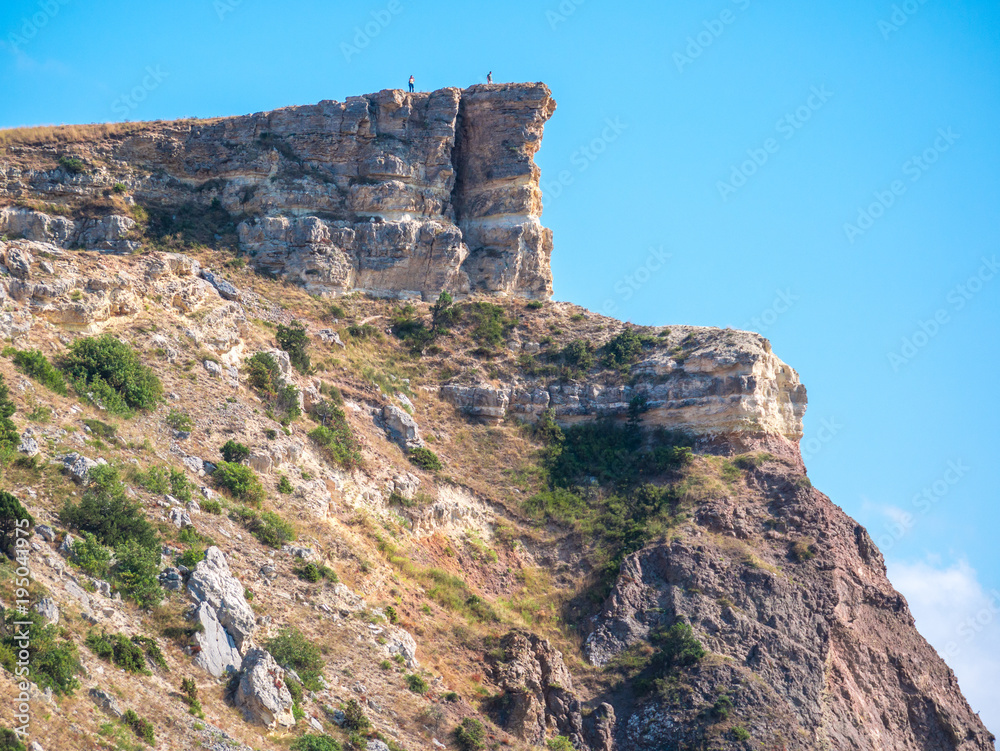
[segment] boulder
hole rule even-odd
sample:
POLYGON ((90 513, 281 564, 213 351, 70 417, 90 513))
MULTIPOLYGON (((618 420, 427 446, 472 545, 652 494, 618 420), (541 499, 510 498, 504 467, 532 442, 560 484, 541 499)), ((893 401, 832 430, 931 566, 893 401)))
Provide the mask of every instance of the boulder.
POLYGON ((170 509, 169 514, 170 521, 179 529, 192 525, 191 517, 188 511, 181 507, 175 507, 170 509))
POLYGON ((40 451, 37 441, 31 436, 25 435, 22 438, 17 448, 18 452, 27 456, 32 457, 38 455, 40 451))
POLYGON ((35 610, 47 620, 52 625, 58 624, 60 615, 58 607, 53 599, 45 597, 38 601, 35 606, 35 610))
POLYGON ((102 689, 96 688, 91 688, 89 694, 91 698, 99 708, 116 718, 122 718, 124 711, 116 698, 102 689))
MULTIPOLYGON (((236 648, 244 652, 256 628, 256 618, 244 595, 244 586, 231 574, 223 552, 213 545, 206 552, 205 559, 199 562, 189 578, 187 586, 190 595, 199 603, 205 603, 214 611, 216 619, 231 638, 236 648)), ((203 648, 207 645, 199 644, 203 648)))
POLYGON ((194 664, 217 678, 239 670, 242 660, 239 650, 234 639, 218 620, 216 611, 206 602, 200 602, 196 608, 193 620, 200 629, 195 635, 194 664))
POLYGON ((296 723, 292 711, 293 700, 284 679, 284 672, 266 650, 255 648, 248 651, 242 662, 240 670, 240 680, 234 697, 236 706, 241 708, 247 721, 273 728, 280 726, 290 727, 296 723))
POLYGON ((36 525, 34 529, 36 534, 38 534, 41 538, 47 542, 51 542, 55 541, 57 535, 54 529, 47 525, 36 525))
POLYGON ((172 591, 178 591, 182 589, 183 583, 181 573, 178 568, 168 567, 158 575, 158 580, 163 588, 172 591))
POLYGON ((210 271, 202 269, 201 273, 201 277, 214 287, 221 297, 227 300, 237 300, 240 296, 240 291, 234 285, 210 271))
POLYGON ((402 409, 394 405, 387 405, 383 407, 382 418, 386 429, 392 440, 405 450, 423 446, 424 443, 420 436, 419 426, 412 416, 402 409))
POLYGON ((79 484, 85 484, 89 477, 89 473, 92 468, 97 466, 99 462, 83 456, 78 453, 74 452, 62 457, 63 467, 63 471, 75 482, 79 484))
POLYGON ((413 636, 407 630, 393 626, 389 626, 383 635, 386 641, 384 647, 390 656, 401 655, 405 661, 406 666, 411 669, 419 668, 419 664, 416 658, 417 645, 413 636))

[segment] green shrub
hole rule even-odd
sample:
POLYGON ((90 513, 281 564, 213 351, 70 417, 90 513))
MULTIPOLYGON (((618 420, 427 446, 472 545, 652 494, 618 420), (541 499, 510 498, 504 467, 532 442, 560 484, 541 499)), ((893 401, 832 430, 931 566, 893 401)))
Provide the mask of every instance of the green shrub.
POLYGON ((323 734, 305 734, 296 739, 290 746, 291 751, 342 751, 342 747, 340 743, 330 736, 323 734))
POLYGON ((458 693, 453 691, 449 691, 443 694, 444 700, 452 703, 456 703, 460 701, 460 697, 458 693))
POLYGON ((284 667, 291 667, 302 678, 303 686, 310 690, 319 690, 320 686, 319 680, 324 663, 319 647, 312 643, 299 631, 292 626, 281 629, 278 635, 267 642, 266 647, 278 664, 284 667))
POLYGON ((738 725, 731 728, 732 737, 737 741, 741 742, 750 740, 751 734, 743 727, 738 725))
POLYGON ((531 300, 526 304, 526 308, 530 310, 538 310, 543 308, 545 304, 542 300, 531 300))
POLYGON ((217 485, 228 490, 235 498, 258 507, 266 496, 264 488, 253 469, 245 465, 224 461, 217 465, 212 476, 217 485))
POLYGON ((60 167, 70 174, 78 174, 85 173, 87 170, 85 163, 79 158, 64 155, 60 157, 58 162, 60 167))
POLYGON ((162 386, 158 378, 133 349, 110 334, 95 338, 83 338, 74 342, 62 363, 62 368, 82 396, 92 395, 93 400, 103 405, 110 413, 127 414, 134 410, 150 410, 158 403, 162 395, 162 386))
POLYGON ((205 557, 205 549, 199 545, 191 548, 180 555, 175 559, 176 564, 193 570, 205 557))
POLYGON ((298 578, 311 583, 316 583, 324 579, 328 580, 334 583, 338 582, 339 578, 335 571, 324 565, 308 562, 310 563, 300 563, 293 568, 293 572, 298 578))
POLYGON ((6 728, 0 728, 0 751, 26 751, 26 748, 22 742, 19 735, 13 730, 6 728))
POLYGON ((242 464, 248 460, 251 452, 247 446, 239 442, 230 439, 220 448, 220 452, 226 462, 231 463, 242 464))
POLYGON ((650 641, 659 648, 659 658, 657 662, 660 667, 668 671, 687 668, 696 664, 705 656, 706 652, 700 642, 694 635, 691 626, 684 622, 677 622, 665 630, 654 632, 650 641))
POLYGON ((472 324, 469 334, 473 341, 487 350, 495 350, 503 344, 510 333, 518 324, 517 318, 508 318, 505 309, 495 304, 484 302, 475 302, 466 305, 465 310, 472 324))
POLYGON ((811 560, 817 556, 817 549, 815 545, 806 540, 799 540, 792 543, 790 549, 790 556, 797 562, 802 563, 811 560))
POLYGON ((568 367, 577 372, 590 370, 595 364, 594 348, 590 343, 584 340, 578 339, 567 344, 563 349, 561 353, 563 360, 568 367))
POLYGON ((151 466, 144 470, 133 469, 129 470, 129 479, 149 491, 158 494, 166 494, 170 489, 170 482, 169 473, 163 468, 155 466, 151 466))
POLYGON ((20 536, 26 539, 30 529, 34 524, 34 519, 15 496, 6 491, 0 491, 0 554, 12 555, 16 544, 16 539, 20 536), (19 529, 22 534, 18 534, 19 529))
POLYGON ((406 678, 407 687, 413 692, 419 694, 426 694, 429 689, 429 686, 424 678, 416 674, 408 674, 406 678))
POLYGON ((308 374, 311 367, 310 357, 307 351, 308 347, 308 337, 303 324, 298 321, 293 321, 290 326, 278 325, 276 333, 276 339, 280 348, 289 354, 291 365, 302 374, 308 374))
POLYGON ((342 726, 345 730, 352 732, 361 734, 368 733, 371 729, 371 723, 364 713, 363 709, 356 699, 350 699, 342 708, 344 715, 342 726))
POLYGON ((20 434, 10 417, 17 411, 16 405, 10 400, 8 388, 1 373, 0 375, 0 448, 13 452, 20 443, 20 434))
POLYGON ((737 467, 744 470, 750 470, 762 466, 765 462, 774 460, 775 458, 772 454, 763 452, 752 454, 744 454, 733 458, 732 463, 737 467))
POLYGON ((606 367, 621 371, 627 372, 631 364, 638 360, 644 348, 655 346, 657 338, 639 334, 631 327, 627 327, 619 334, 604 345, 602 362, 606 367))
POLYGON ((421 468, 428 471, 438 471, 444 466, 438 456, 431 450, 425 447, 417 447, 410 450, 407 456, 412 463, 421 468))
POLYGON ((158 535, 145 517, 141 502, 129 500, 121 482, 118 469, 112 465, 97 465, 90 470, 87 488, 79 505, 74 505, 67 501, 60 515, 65 524, 82 532, 90 532, 104 545, 114 548, 125 542, 132 541, 146 548, 158 549, 158 535))
POLYGON ((354 324, 348 327, 347 332, 350 337, 359 340, 366 340, 371 339, 377 341, 383 340, 382 332, 376 327, 368 322, 363 324, 354 324))
POLYGON ((86 638, 85 643, 98 657, 109 661, 127 672, 147 675, 151 675, 151 671, 147 668, 143 649, 121 633, 109 634, 103 631, 99 634, 91 631, 86 638))
POLYGON ((160 549, 146 547, 133 540, 129 540, 115 548, 116 561, 112 574, 122 594, 144 608, 149 608, 159 604, 162 599, 163 592, 158 580, 160 565, 160 549))
POLYGON ((122 718, 123 723, 129 726, 137 736, 150 746, 155 745, 154 727, 149 721, 141 717, 133 710, 129 709, 124 714, 122 718))
POLYGON ((17 368, 30 377, 54 392, 65 395, 67 391, 65 380, 61 372, 55 368, 40 350, 21 350, 14 353, 13 362, 17 368))
POLYGON ((206 499, 200 502, 200 507, 202 511, 215 515, 220 515, 222 512, 222 504, 218 501, 206 499))
POLYGON ((724 694, 719 696, 710 710, 710 714, 713 719, 721 721, 727 719, 733 708, 733 704, 729 696, 724 694))
POLYGON ((262 514, 247 508, 238 508, 233 510, 233 515, 262 543, 279 549, 286 543, 295 539, 294 528, 277 514, 267 511, 262 514))
POLYGON ((100 543, 94 535, 88 532, 83 532, 81 539, 74 540, 72 548, 74 562, 86 573, 98 579, 103 579, 107 577, 112 554, 111 550, 100 543))
POLYGON ((558 736, 558 737, 546 740, 546 746, 549 751, 575 751, 575 748, 567 737, 563 736, 558 736))
POLYGON ((171 409, 165 419, 166 424, 173 429, 180 432, 190 432, 194 426, 194 421, 188 414, 175 410, 171 409))
MULTIPOLYGON (((0 649, 5 648, 11 659, 24 648, 22 637, 26 630, 28 637, 28 663, 31 669, 31 680, 43 689, 50 688, 57 694, 71 694, 80 686, 76 676, 82 669, 75 643, 68 640, 56 640, 59 632, 56 626, 46 623, 44 617, 32 610, 22 614, 14 608, 8 608, 0 629, 0 649)), ((16 670, 14 664, 4 664, 5 668, 12 673, 16 670)))
POLYGON ((180 687, 183 701, 189 706, 189 712, 193 715, 200 717, 204 715, 198 696, 198 690, 196 681, 192 678, 183 678, 180 687))
POLYGON ((172 495, 182 502, 188 502, 192 500, 192 496, 193 484, 188 480, 186 474, 182 471, 170 467, 169 474, 170 490, 172 495))
POLYGON ((279 366, 276 360, 271 354, 261 352, 253 355, 246 363, 247 381, 251 387, 266 394, 275 393, 283 382, 279 366))
POLYGON ((324 449, 329 459, 340 466, 346 468, 352 468, 362 465, 361 448, 351 429, 344 412, 341 408, 326 402, 322 403, 327 406, 323 411, 323 424, 316 428, 308 434, 311 440, 324 449))
POLYGON ((454 729, 453 734, 456 743, 462 751, 479 751, 485 748, 485 729, 482 723, 477 719, 468 717, 463 720, 461 724, 454 729))
POLYGON ((291 494, 294 490, 286 475, 281 475, 277 487, 278 492, 284 494, 291 494))

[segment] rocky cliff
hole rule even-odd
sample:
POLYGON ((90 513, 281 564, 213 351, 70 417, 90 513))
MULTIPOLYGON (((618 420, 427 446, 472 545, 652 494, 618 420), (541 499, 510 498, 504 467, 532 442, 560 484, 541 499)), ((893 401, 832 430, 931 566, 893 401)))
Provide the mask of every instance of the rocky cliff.
MULTIPOLYGON (((11 343, 0 358, 0 414, 1 482, 32 517, 27 600, 41 622, 33 681, 31 738, 44 749, 130 748, 148 723, 158 749, 368 749, 510 748, 987 751, 995 742, 963 697, 953 673, 920 635, 869 534, 810 483, 799 450, 807 394, 797 375, 759 334, 691 326, 633 327, 565 303, 548 302, 550 236, 541 227, 537 169, 530 161, 554 105, 544 85, 477 87, 412 96, 397 92, 212 122, 142 124, 92 133, 25 135, 5 147, 0 239, 0 335, 11 343), (65 512, 82 498, 127 499, 133 518, 152 522, 153 563, 125 570, 114 532, 65 512), (163 388, 149 403, 122 410, 108 400, 140 371, 136 363, 87 382, 72 356, 82 344, 123 342, 163 388), (450 305, 422 302, 445 288, 469 296, 450 305)), ((12 702, 19 693, 10 624, 0 627, 0 695, 12 702)), ((18 601, 13 564, 0 555, 0 606, 18 601)))
POLYGON ((356 290, 389 297, 435 297, 441 291, 546 299, 551 295, 551 232, 540 225, 539 170, 532 160, 555 105, 547 86, 506 84, 412 94, 393 91, 239 117, 126 126, 104 138, 9 146, 0 161, 0 199, 10 205, 0 212, 0 233, 69 246, 131 253, 201 229, 199 240, 216 246, 229 231, 235 245, 261 270, 299 282, 314 292, 338 294, 356 290))

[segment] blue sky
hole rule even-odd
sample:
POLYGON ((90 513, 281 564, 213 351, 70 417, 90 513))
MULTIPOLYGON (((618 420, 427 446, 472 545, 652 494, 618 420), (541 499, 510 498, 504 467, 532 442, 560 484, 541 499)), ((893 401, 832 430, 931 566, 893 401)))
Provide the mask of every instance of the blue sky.
POLYGON ((483 4, 393 0, 334 7, 322 1, 186 0, 145 4, 74 0, 6 1, 0 9, 0 126, 239 114, 404 86, 411 72, 422 90, 482 82, 490 69, 498 81, 546 81, 559 103, 539 156, 546 196, 544 223, 555 230, 555 296, 642 324, 684 323, 758 329, 799 373, 811 396, 804 443, 813 483, 868 527, 889 561, 890 575, 908 598, 922 632, 947 656, 975 710, 1000 735, 1000 547, 994 543, 1000 515, 996 442, 1000 402, 993 391, 998 367, 1000 196, 1000 6, 989 0, 876 0, 782 5, 754 0, 690 0, 682 4, 564 0, 483 4), (146 82, 141 102, 122 97, 146 82))

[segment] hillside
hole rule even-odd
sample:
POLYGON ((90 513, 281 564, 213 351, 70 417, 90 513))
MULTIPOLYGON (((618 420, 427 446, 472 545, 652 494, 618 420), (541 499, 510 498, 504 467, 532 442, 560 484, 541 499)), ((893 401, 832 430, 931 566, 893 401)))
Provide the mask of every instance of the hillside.
POLYGON ((807 397, 797 375, 759 334, 682 325, 635 328, 567 303, 550 302, 552 234, 542 227, 538 168, 532 160, 555 104, 545 85, 526 83, 409 95, 396 91, 234 118, 0 133, 0 328, 7 345, 0 357, 0 452, 4 543, 14 559, 2 558, 0 664, 5 727, 19 726, 14 709, 27 703, 31 749, 423 749, 883 749, 917 751, 992 749, 995 741, 970 709, 951 671, 922 637, 868 533, 810 483, 798 449, 807 397), (17 685, 20 621, 31 619, 31 685, 17 685), (31 515, 23 536, 12 524, 31 515))

